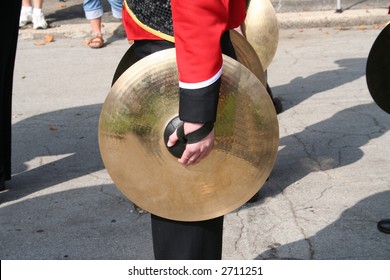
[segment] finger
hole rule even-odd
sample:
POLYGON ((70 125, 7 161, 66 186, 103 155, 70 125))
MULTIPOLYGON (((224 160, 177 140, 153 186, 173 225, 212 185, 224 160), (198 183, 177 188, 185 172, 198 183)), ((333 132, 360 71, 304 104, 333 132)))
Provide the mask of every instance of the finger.
POLYGON ((204 157, 205 156, 201 156, 197 157, 197 158, 192 160, 190 163, 192 165, 198 164, 204 157))
POLYGON ((212 146, 211 146, 207 149, 205 149, 201 152, 197 154, 196 153, 196 157, 191 157, 188 162, 188 163, 192 165, 197 164, 209 155, 212 149, 212 146))
POLYGON ((182 157, 179 160, 180 163, 187 166, 191 164, 195 161, 196 161, 199 156, 199 154, 193 152, 188 149, 186 149, 183 153, 182 157))
POLYGON ((192 164, 196 164, 198 163, 209 155, 212 149, 212 147, 208 147, 210 148, 206 149, 199 154, 196 159, 195 159, 190 163, 192 164))
POLYGON ((178 161, 182 164, 186 166, 189 164, 190 158, 191 157, 186 156, 182 156, 178 161))

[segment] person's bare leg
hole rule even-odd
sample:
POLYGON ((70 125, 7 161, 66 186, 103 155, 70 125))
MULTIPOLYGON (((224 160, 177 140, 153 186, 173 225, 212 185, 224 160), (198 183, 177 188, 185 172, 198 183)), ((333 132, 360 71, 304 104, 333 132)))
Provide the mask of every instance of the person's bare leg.
POLYGON ((101 35, 101 18, 98 18, 90 20, 90 24, 91 24, 92 31, 94 35, 99 34, 101 35))
MULTIPOLYGON (((34 0, 33 3, 34 10, 35 9, 42 9, 43 4, 43 0, 34 0)), ((23 0, 23 2, 25 1, 29 1, 31 4, 31 1, 27 0, 23 0)))
POLYGON ((101 18, 99 17, 100 18, 92 19, 90 21, 92 32, 92 38, 89 43, 88 45, 92 48, 98 48, 102 47, 104 42, 101 30, 101 18))

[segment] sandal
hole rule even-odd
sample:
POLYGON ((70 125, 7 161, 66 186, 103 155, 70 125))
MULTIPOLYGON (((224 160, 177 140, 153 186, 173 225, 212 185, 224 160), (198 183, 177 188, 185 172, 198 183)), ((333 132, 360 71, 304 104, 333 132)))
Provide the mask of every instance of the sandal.
POLYGON ((101 33, 95 33, 91 39, 89 40, 88 41, 88 46, 95 49, 103 47, 104 43, 103 37, 101 33))

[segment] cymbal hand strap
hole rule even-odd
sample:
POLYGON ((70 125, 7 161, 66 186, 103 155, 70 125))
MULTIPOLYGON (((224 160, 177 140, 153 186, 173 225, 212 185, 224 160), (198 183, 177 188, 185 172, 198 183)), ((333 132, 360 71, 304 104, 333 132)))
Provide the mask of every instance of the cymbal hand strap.
POLYGON ((184 129, 184 123, 182 123, 177 127, 177 131, 176 131, 178 139, 182 142, 188 144, 190 144, 198 142, 205 138, 212 130, 214 127, 214 123, 212 122, 206 122, 203 126, 196 130, 186 135, 185 136, 184 129))

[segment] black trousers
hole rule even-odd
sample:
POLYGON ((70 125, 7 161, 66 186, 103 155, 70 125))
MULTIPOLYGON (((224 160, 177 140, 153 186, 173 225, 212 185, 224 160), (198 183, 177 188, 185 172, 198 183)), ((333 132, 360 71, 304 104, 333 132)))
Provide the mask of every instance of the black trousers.
MULTIPOLYGON (((217 260, 221 259, 222 253, 223 222, 223 216, 204 221, 188 222, 175 221, 159 217, 152 214, 151 217, 152 233, 154 254, 156 260, 217 260)), ((123 57, 117 68, 113 78, 112 85, 119 78, 121 74, 137 61, 155 52, 174 47, 174 44, 167 41, 135 41, 123 57)), ((236 58, 233 46, 230 40, 229 32, 225 32, 221 39, 221 45, 223 53, 236 58)))
POLYGON ((11 119, 12 97, 13 80, 14 64, 15 60, 19 25, 19 20, 21 5, 21 1, 1 1, 0 6, 2 11, 6 11, 10 15, 0 17, 0 24, 4 27, 2 32, 3 36, 2 42, 0 44, 0 124, 0 190, 5 189, 4 181, 11 179, 11 119))
POLYGON ((220 260, 222 256, 223 216, 211 220, 192 222, 184 222, 168 220, 151 214, 152 227, 153 245, 155 259, 160 260, 220 260))

